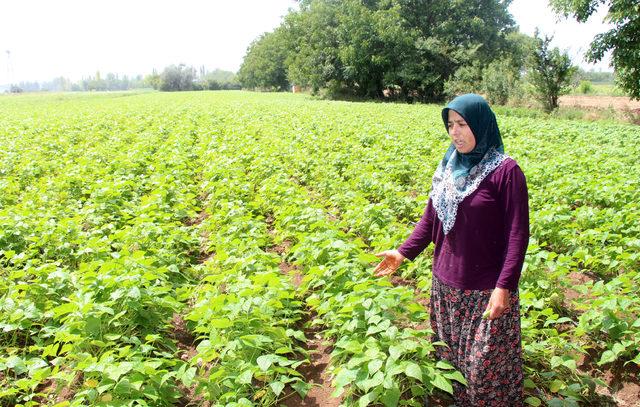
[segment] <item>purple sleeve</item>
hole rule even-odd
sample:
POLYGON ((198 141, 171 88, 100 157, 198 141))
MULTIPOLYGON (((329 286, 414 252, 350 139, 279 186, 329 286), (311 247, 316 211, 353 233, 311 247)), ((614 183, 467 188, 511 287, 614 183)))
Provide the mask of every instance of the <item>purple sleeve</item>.
POLYGON ((500 185, 501 202, 504 210, 506 246, 503 265, 496 286, 502 288, 513 289, 517 288, 529 240, 529 216, 528 193, 525 176, 519 166, 515 165, 511 170, 506 173, 500 185))
POLYGON ((434 217, 436 215, 430 198, 423 215, 411 234, 398 249, 401 254, 412 261, 431 243, 432 239, 434 217))

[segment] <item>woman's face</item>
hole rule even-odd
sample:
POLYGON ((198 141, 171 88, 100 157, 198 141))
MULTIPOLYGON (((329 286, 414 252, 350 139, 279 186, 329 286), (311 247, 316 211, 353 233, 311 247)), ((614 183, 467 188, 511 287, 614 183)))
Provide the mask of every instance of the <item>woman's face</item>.
POLYGON ((448 109, 448 132, 457 151, 464 154, 471 152, 475 148, 476 144, 475 138, 471 129, 462 116, 452 109, 448 109))

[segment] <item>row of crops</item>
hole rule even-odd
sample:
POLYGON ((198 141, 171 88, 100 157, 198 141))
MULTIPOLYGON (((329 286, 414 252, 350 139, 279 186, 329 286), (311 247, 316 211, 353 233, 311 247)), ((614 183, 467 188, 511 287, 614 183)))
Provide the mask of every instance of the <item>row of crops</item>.
MULTIPOLYGON (((420 405, 427 394, 451 392, 452 382, 465 379, 449 365, 436 359, 425 306, 430 286, 430 253, 401 268, 404 286, 372 277, 373 252, 399 246, 421 214, 428 196, 431 176, 448 143, 437 106, 317 102, 300 95, 269 95, 234 92, 24 96, 0 99, 0 405, 228 405, 233 406, 278 405, 295 393, 303 397, 312 387, 302 372, 310 361, 306 333, 314 327, 332 347, 330 370, 334 392, 347 405, 420 405), (188 340, 177 332, 180 324, 186 326, 188 340)), ((640 364, 640 275, 640 170, 634 126, 518 118, 498 113, 506 151, 519 162, 527 177, 530 195, 532 237, 520 286, 527 404, 560 406, 591 405, 603 402, 604 372, 615 368, 635 372, 640 364)))

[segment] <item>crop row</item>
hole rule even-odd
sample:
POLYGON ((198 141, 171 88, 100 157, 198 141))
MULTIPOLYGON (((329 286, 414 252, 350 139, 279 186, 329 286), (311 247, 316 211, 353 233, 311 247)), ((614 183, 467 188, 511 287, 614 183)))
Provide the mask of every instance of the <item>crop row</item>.
MULTIPOLYGON (((333 345, 331 367, 336 391, 347 404, 416 404, 425 392, 450 391, 451 380, 462 380, 448 365, 434 360, 426 311, 415 296, 428 298, 430 253, 402 268, 402 276, 415 287, 392 286, 387 279, 372 278, 373 252, 398 247, 420 215, 428 197, 431 175, 448 143, 437 107, 317 102, 290 95, 205 94, 84 96, 80 99, 22 98, 0 100, 0 257, 0 404, 41 404, 166 405, 207 400, 219 405, 275 405, 294 391, 303 395, 310 389, 299 369, 309 363, 303 331, 315 325, 333 345), (174 333, 176 317, 185 319, 196 343, 178 343, 174 333), (299 287, 281 269, 295 268, 303 277, 299 287)), ((640 364, 640 302, 638 298, 640 169, 635 163, 639 147, 627 142, 636 134, 630 126, 527 119, 499 116, 506 151, 517 160, 528 178, 532 236, 520 286, 528 404, 570 405, 592 403, 600 369, 640 364)))

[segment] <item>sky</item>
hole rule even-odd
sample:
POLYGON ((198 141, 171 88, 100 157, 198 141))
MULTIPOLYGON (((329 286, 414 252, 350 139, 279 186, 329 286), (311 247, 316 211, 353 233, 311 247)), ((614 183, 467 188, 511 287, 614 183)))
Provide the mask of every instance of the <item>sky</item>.
MULTIPOLYGON (((100 71, 103 76, 108 72, 131 75, 149 73, 154 69, 161 71, 166 65, 183 63, 197 67, 205 66, 207 70, 222 69, 237 72, 248 46, 258 36, 277 27, 290 8, 298 8, 295 0, 126 0, 3 0, 0 4, 0 84, 24 81, 43 81, 63 76, 75 81, 100 71)), ((607 29, 602 23, 603 12, 593 16, 587 24, 579 24, 572 20, 559 21, 547 5, 547 0, 514 0, 509 8, 522 32, 532 35, 537 25, 542 33, 555 35, 553 45, 567 51, 575 62, 585 69, 610 70, 607 62, 591 66, 582 61, 582 57, 594 35, 607 29)))

